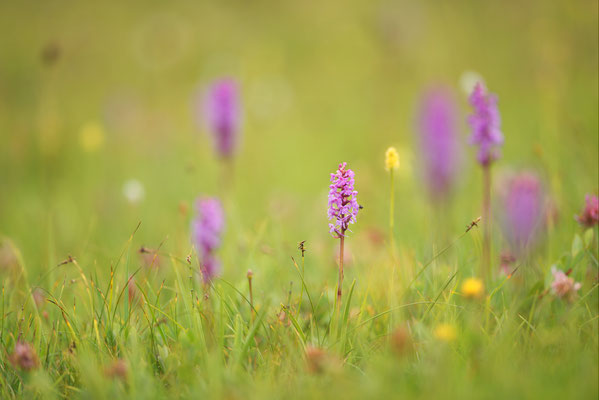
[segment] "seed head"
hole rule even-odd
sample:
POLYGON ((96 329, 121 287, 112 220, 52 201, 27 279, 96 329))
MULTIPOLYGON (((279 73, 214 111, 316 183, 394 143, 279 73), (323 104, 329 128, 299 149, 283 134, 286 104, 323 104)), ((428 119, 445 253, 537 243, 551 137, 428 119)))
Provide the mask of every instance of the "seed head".
POLYGON ((129 304, 134 304, 132 303, 136 302, 138 296, 138 292, 135 279, 132 275, 127 283, 128 293, 128 298, 129 304))
POLYGON ((307 249, 305 244, 306 240, 304 240, 298 243, 298 250, 300 250, 302 257, 304 256, 307 249))
POLYGON ((341 361, 334 355, 321 348, 310 346, 306 346, 305 356, 308 372, 315 374, 320 374, 326 372, 336 372, 341 366, 341 361))
POLYGON ((128 373, 128 366, 125 360, 121 359, 115 359, 109 366, 105 368, 105 374, 109 377, 114 379, 116 378, 126 380, 128 373))
POLYGON ((413 352, 413 346, 414 346, 412 338, 408 329, 404 326, 400 326, 395 329, 391 335, 390 341, 393 351, 400 357, 406 356, 413 352))

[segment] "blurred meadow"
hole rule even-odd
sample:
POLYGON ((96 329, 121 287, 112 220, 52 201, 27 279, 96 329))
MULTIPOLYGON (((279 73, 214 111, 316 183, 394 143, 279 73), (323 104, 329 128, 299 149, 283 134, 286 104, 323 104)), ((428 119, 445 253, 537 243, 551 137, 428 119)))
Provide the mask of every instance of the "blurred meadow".
POLYGON ((0 347, 0 398, 319 398, 336 396, 346 398, 598 398, 597 224, 586 229, 574 219, 585 206, 585 194, 597 195, 599 176, 598 1, 345 1, 245 2, 231 1, 0 2, 0 281, 2 285, 0 347), (452 194, 436 199, 427 191, 419 138, 419 111, 426 92, 442 86, 456 102, 459 160, 452 194), (482 272, 483 230, 469 224, 481 215, 481 169, 469 144, 468 97, 478 79, 497 97, 505 143, 493 167, 491 273, 482 272), (501 227, 503 182, 522 172, 538 177, 543 194, 543 222, 534 244, 504 273, 500 269, 509 240, 501 227), (211 83, 224 77, 237 81, 241 108, 238 150, 228 162, 215 154, 200 102, 211 83), (345 282, 340 311, 335 304, 339 241, 328 232, 327 208, 330 174, 344 161, 353 171, 361 209, 345 243, 345 282), (223 273, 209 283, 203 283, 191 227, 197 196, 219 196, 224 207, 225 229, 218 255, 223 273), (390 145, 398 149, 400 164, 394 175, 394 231, 389 239, 389 174, 385 169, 385 152, 390 145), (551 290, 553 265, 582 284, 574 299, 560 298, 551 290), (38 366, 28 369, 14 360, 18 343, 31 343, 38 366), (465 296, 463 283, 472 276, 484 282, 484 295, 465 296), (246 271, 253 272, 252 311, 246 271), (305 240, 304 264, 297 244, 305 240))

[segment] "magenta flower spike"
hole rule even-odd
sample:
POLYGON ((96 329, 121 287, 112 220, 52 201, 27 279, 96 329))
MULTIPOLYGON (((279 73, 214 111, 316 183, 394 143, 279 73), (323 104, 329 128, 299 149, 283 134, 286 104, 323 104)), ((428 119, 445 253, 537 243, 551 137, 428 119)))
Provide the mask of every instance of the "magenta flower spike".
POLYGON ((435 88, 426 92, 421 102, 418 123, 420 149, 423 162, 424 178, 432 199, 442 201, 451 191, 454 185, 459 168, 461 153, 458 129, 458 113, 456 103, 450 91, 445 88, 435 88))
POLYGON ((355 223, 359 207, 357 200, 357 191, 354 190, 354 172, 350 169, 346 169, 346 162, 340 164, 338 169, 335 173, 331 173, 331 182, 328 198, 328 219, 334 222, 329 223, 330 232, 334 237, 339 238, 344 237, 349 225, 355 223))
POLYGON ((576 220, 583 226, 590 228, 599 223, 599 197, 595 195, 585 195, 585 206, 583 210, 580 215, 576 216, 576 220))
POLYGON ((215 151, 222 158, 228 159, 232 157, 238 145, 239 140, 240 120, 241 111, 240 106, 239 91, 237 83, 231 79, 223 79, 215 82, 209 87, 205 95, 203 111, 205 124, 212 135, 215 151))
POLYGON ((209 197, 204 197, 196 200, 196 216, 192 223, 192 238, 194 243, 197 247, 202 274, 205 281, 209 281, 220 273, 220 262, 215 254, 216 250, 220 247, 224 228, 224 215, 221 203, 217 198, 209 197))
POLYGON ((343 277, 344 241, 349 225, 355 223, 360 206, 357 202, 357 191, 354 190, 354 172, 350 169, 346 168, 346 162, 340 164, 336 172, 331 174, 331 182, 328 198, 328 218, 333 222, 329 224, 329 230, 332 236, 340 239, 339 258, 339 277, 337 291, 337 306, 340 307, 341 303, 343 277))
POLYGON ((529 172, 525 172, 515 176, 508 182, 508 186, 503 201, 503 216, 502 227, 506 238, 510 246, 510 250, 517 256, 523 255, 536 240, 540 232, 544 226, 545 204, 545 197, 542 185, 537 176, 529 172))
POLYGON ((487 92, 486 88, 479 82, 475 85, 474 89, 469 98, 469 101, 473 109, 474 113, 468 117, 468 122, 471 128, 472 132, 469 140, 470 144, 478 146, 477 160, 483 166, 487 166, 493 161, 500 157, 500 152, 498 147, 502 145, 504 140, 503 135, 500 129, 500 115, 497 106, 497 96, 487 92))

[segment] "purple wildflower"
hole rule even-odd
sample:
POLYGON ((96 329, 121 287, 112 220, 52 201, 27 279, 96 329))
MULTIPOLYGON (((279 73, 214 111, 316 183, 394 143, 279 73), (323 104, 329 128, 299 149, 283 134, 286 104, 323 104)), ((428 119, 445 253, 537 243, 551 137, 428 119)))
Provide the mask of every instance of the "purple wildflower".
POLYGON ((220 272, 220 262, 214 253, 220 247, 222 234, 224 230, 224 213, 220 201, 216 198, 205 197, 196 200, 196 208, 197 216, 192 222, 192 234, 194 243, 197 247, 200 259, 202 272, 205 279, 210 280, 220 272))
POLYGON ((585 206, 582 212, 579 216, 576 216, 576 220, 582 225, 586 227, 592 227, 599 223, 599 197, 594 195, 585 195, 585 206))
POLYGON ((498 146, 502 145, 504 140, 502 132, 500 130, 500 117, 497 105, 497 96, 489 93, 479 81, 468 99, 475 112, 467 118, 472 130, 472 134, 469 140, 470 144, 479 146, 477 157, 478 162, 483 166, 488 166, 493 161, 500 157, 498 146))
POLYGON ((459 166, 460 152, 459 137, 457 127, 457 108, 453 97, 450 91, 444 88, 437 88, 428 91, 424 96, 420 105, 419 120, 419 139, 423 162, 424 174, 430 193, 433 198, 443 197, 449 193, 455 181, 459 166))
POLYGON ((9 360, 14 366, 26 371, 30 371, 39 367, 39 360, 34 348, 31 344, 20 340, 18 340, 15 345, 13 353, 9 356, 9 360))
POLYGON ((230 158, 233 154, 236 148, 238 140, 240 120, 240 115, 239 92, 237 83, 231 79, 223 79, 213 83, 206 94, 204 100, 204 117, 207 128, 212 134, 215 150, 222 158, 230 158))
POLYGON ((535 174, 525 172, 513 177, 508 181, 506 191, 504 195, 504 213, 503 230, 512 250, 518 255, 523 253, 535 240, 537 235, 543 226, 544 214, 544 195, 541 183, 535 174))
POLYGON ((355 223, 359 207, 357 200, 357 191, 354 190, 354 172, 350 169, 346 169, 346 162, 340 164, 338 169, 335 173, 331 173, 331 182, 328 198, 328 219, 334 222, 329 224, 330 232, 335 238, 344 237, 349 225, 355 223))

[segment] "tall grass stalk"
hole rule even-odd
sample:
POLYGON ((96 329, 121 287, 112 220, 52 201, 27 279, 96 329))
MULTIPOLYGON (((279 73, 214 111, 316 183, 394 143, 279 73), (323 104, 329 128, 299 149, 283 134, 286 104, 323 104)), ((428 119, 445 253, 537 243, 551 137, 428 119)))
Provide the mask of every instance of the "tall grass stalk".
MULTIPOLYGON (((301 255, 301 273, 302 283, 303 281, 305 277, 305 254, 306 250, 305 245, 305 241, 301 241, 298 246, 299 251, 300 249, 301 255)), ((302 300, 303 300, 304 285, 303 282, 300 289, 300 298, 298 304, 297 310, 297 314, 299 315, 301 311, 302 300)))
POLYGON ((250 307, 251 311, 252 321, 254 321, 255 317, 254 307, 253 294, 252 282, 253 274, 252 270, 248 270, 247 275, 249 291, 250 301, 250 307))
POLYGON ((394 169, 390 169, 389 172, 390 181, 389 212, 389 241, 391 248, 392 255, 394 255, 395 250, 394 229, 394 202, 395 204, 394 197, 394 169))

